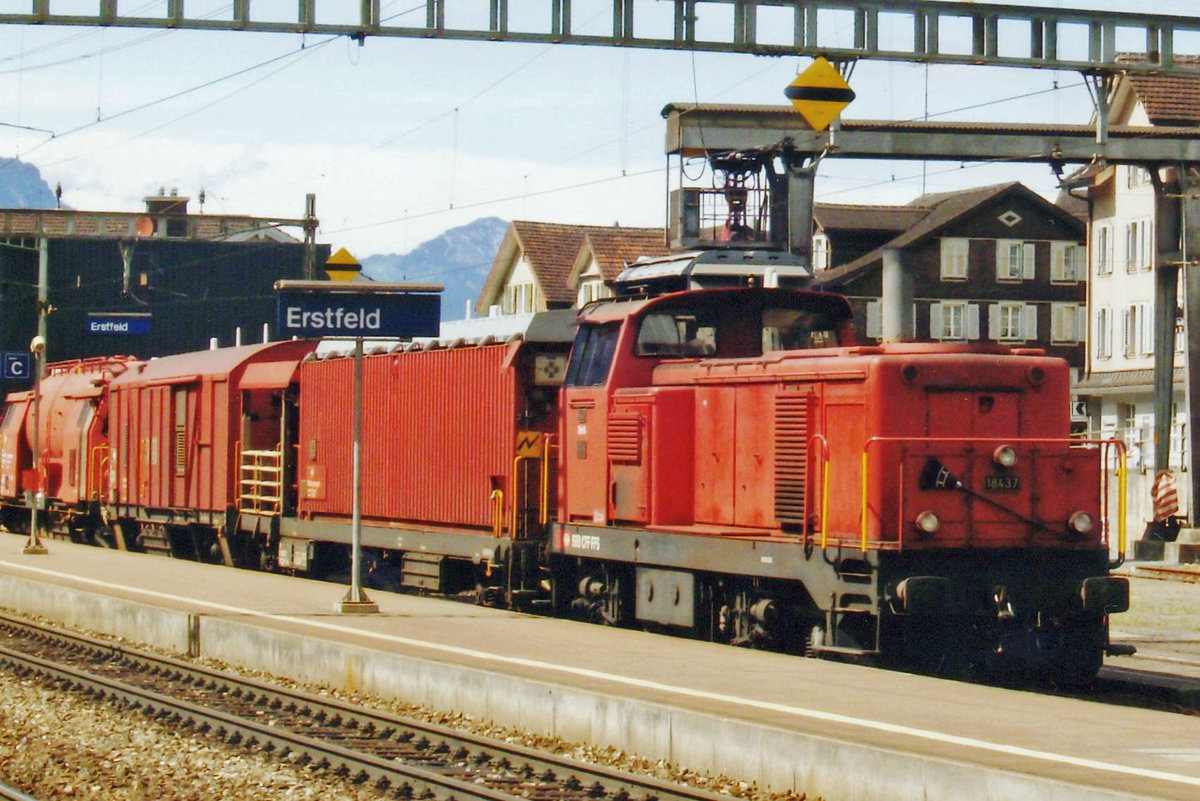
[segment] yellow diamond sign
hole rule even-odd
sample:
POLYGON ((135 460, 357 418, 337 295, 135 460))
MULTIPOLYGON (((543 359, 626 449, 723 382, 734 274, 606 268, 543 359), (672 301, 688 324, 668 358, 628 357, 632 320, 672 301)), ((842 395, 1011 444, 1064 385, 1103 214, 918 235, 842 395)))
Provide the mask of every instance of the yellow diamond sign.
POLYGON ((813 64, 799 74, 787 88, 785 94, 805 120, 816 131, 825 130, 855 97, 855 93, 834 66, 823 57, 818 57, 813 64))
POLYGON ((351 281, 360 274, 362 268, 360 263, 345 248, 341 248, 326 260, 324 268, 331 281, 351 281))

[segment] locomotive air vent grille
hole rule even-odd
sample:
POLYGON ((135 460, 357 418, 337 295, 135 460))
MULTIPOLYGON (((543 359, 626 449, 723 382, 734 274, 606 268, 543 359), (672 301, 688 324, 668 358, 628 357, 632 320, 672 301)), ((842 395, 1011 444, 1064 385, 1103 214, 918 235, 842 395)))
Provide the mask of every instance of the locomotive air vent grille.
POLYGON ((609 422, 607 441, 608 455, 611 462, 629 463, 636 464, 641 462, 642 436, 642 420, 640 416, 613 416, 609 422))
POLYGON ((806 487, 808 483, 808 452, 810 395, 778 395, 775 400, 775 515, 780 522, 802 524, 804 520, 806 487))

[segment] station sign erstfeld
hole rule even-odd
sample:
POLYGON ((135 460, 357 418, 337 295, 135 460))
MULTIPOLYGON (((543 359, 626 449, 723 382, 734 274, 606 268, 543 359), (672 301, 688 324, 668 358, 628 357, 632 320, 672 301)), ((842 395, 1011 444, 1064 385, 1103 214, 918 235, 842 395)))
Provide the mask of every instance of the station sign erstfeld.
POLYGON ((277 330, 281 336, 315 337, 388 338, 437 337, 440 325, 440 296, 428 293, 345 293, 334 291, 322 292, 283 290, 278 293, 277 330))

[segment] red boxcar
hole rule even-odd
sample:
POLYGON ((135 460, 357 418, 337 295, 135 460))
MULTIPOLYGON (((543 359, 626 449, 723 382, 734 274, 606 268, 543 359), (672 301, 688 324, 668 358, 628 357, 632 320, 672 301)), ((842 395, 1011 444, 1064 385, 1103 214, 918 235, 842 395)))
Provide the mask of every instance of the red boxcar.
POLYGON ((110 392, 110 457, 107 505, 110 519, 121 522, 125 540, 135 535, 137 545, 146 549, 207 555, 206 550, 219 544, 224 562, 233 560, 223 541, 239 502, 242 451, 278 450, 288 431, 283 395, 294 381, 299 362, 316 347, 313 341, 291 341, 183 354, 151 360, 113 380, 110 392))
MULTIPOLYGON (((544 455, 557 424, 557 398, 567 342, 514 342, 446 347, 403 346, 363 358, 362 544, 395 564, 396 584, 445 591, 484 583, 496 565, 514 563, 513 551, 530 544, 527 579, 516 580, 516 591, 538 579, 536 564, 540 520, 548 518, 552 477, 544 455)), ((338 567, 317 565, 313 542, 346 543, 352 511, 352 414, 353 358, 336 356, 306 360, 300 372, 301 412, 298 447, 298 519, 283 519, 280 566, 315 571, 338 567)))

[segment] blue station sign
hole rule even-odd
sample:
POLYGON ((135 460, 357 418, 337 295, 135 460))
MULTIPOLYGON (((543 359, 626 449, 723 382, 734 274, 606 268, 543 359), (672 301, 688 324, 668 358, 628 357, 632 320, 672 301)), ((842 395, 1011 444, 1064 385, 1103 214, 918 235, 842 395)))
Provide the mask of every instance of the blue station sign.
POLYGON ((317 291, 297 291, 288 289, 278 292, 277 331, 281 337, 309 337, 392 338, 435 337, 439 334, 440 316, 440 296, 429 293, 384 293, 317 291))
POLYGON ((87 334, 113 334, 122 335, 147 334, 151 332, 151 325, 152 315, 148 313, 88 313, 87 318, 87 334))

